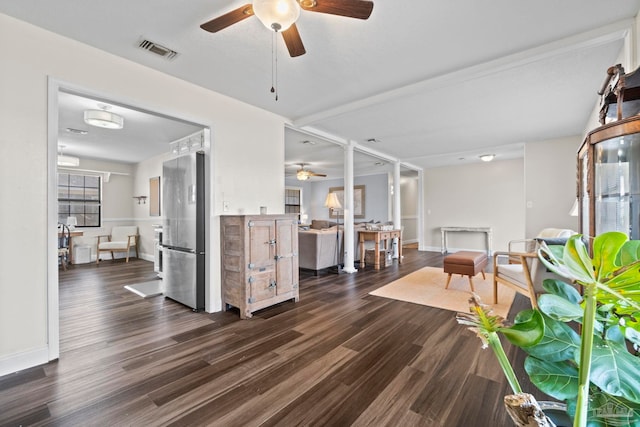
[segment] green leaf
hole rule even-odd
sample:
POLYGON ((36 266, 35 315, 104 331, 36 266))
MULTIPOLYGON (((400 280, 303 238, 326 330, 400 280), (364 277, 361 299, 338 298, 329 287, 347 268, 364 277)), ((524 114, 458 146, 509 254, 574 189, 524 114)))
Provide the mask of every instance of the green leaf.
POLYGON ((625 347, 612 341, 608 341, 606 346, 601 343, 594 343, 592 355, 591 372, 590 381, 601 389, 606 393, 621 397, 633 402, 640 403, 640 359, 628 352, 625 347))
POLYGON ((551 294, 542 294, 538 300, 538 307, 544 314, 556 320, 564 322, 577 321, 583 317, 583 310, 581 306, 575 303, 573 303, 559 296, 551 294))
POLYGON ((525 352, 537 358, 552 362, 567 360, 572 360, 575 352, 580 346, 580 336, 566 324, 543 315, 545 326, 544 336, 537 345, 526 347, 522 347, 525 352))
POLYGON ((640 260, 640 240, 631 240, 626 242, 622 247, 619 253, 617 261, 619 262, 619 265, 627 265, 639 260, 640 260))
POLYGON ((519 347, 527 347, 536 345, 541 341, 544 335, 545 325, 542 315, 538 310, 531 309, 520 312, 515 318, 513 326, 506 328, 499 328, 498 331, 504 335, 511 343, 519 347))
POLYGON ((551 271, 572 281, 578 281, 582 283, 592 283, 595 279, 592 265, 585 247, 580 239, 582 235, 574 235, 568 239, 567 243, 564 248, 562 258, 557 257, 554 252, 544 243, 538 251, 538 256, 542 263, 551 271))
POLYGON ((562 400, 576 398, 578 391, 578 371, 576 367, 566 362, 549 362, 530 356, 525 359, 524 367, 530 378, 532 383, 543 392, 557 399, 562 400))
POLYGON ((562 260, 567 268, 574 273, 576 279, 585 283, 593 283, 595 280, 593 263, 583 242, 580 235, 574 235, 568 239, 563 255, 562 260))
POLYGON ((613 274, 618 267, 615 263, 618 253, 628 238, 626 234, 619 232, 614 231, 610 232, 604 233, 595 238, 593 242, 593 265, 597 273, 598 282, 613 274))
POLYGON ((571 302, 578 304, 582 301, 583 297, 575 287, 565 282, 559 280, 553 279, 545 279, 543 282, 543 287, 548 293, 562 297, 571 302))

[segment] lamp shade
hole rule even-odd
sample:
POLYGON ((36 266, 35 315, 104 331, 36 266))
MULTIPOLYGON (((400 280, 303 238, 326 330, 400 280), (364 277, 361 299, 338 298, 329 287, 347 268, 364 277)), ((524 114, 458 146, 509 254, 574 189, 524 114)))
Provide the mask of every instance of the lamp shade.
POLYGON ((103 110, 84 110, 84 119, 85 123, 93 126, 105 128, 110 129, 122 129, 124 120, 123 117, 109 111, 103 110))
POLYGON ((252 5, 254 13, 263 24, 270 30, 277 32, 285 31, 298 19, 300 12, 300 6, 296 0, 254 0, 252 5))
POLYGON ((66 224, 70 229, 74 229, 77 224, 77 218, 74 216, 68 216, 66 220, 66 224))
POLYGON ((575 199, 573 204, 569 212, 570 217, 571 216, 576 216, 576 218, 579 214, 579 208, 578 199, 575 199))
POLYGON ((329 192, 325 200, 325 207, 327 207, 331 209, 342 209, 342 206, 335 192, 329 192))

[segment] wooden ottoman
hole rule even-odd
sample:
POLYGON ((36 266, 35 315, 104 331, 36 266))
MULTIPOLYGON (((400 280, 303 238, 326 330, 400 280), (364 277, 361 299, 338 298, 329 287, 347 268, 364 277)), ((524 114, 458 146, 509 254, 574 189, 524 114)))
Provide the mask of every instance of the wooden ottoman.
POLYGON ((488 263, 488 258, 485 252, 464 251, 461 251, 447 255, 444 259, 444 272, 448 274, 447 282, 445 288, 446 290, 448 288, 452 274, 468 275, 471 291, 475 292, 472 279, 477 273, 481 272, 484 280, 486 279, 484 270, 488 263))

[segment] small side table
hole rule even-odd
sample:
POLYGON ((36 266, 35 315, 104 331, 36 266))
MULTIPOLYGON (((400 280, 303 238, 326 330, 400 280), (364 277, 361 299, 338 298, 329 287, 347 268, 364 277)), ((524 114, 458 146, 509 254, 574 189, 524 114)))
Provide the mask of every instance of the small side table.
POLYGON ((360 267, 365 267, 365 253, 364 242, 368 240, 375 242, 375 255, 374 269, 379 270, 380 268, 380 260, 378 255, 380 248, 380 241, 384 241, 384 246, 385 252, 388 246, 387 242, 389 239, 398 238, 398 261, 400 265, 402 262, 402 253, 401 230, 396 230, 383 231, 379 230, 359 230, 359 237, 360 261, 360 267))

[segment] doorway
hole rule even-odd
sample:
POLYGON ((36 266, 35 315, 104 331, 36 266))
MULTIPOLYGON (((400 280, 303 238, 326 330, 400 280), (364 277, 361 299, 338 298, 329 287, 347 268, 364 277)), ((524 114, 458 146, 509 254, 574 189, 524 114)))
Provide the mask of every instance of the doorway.
MULTIPOLYGON (((123 103, 104 95, 49 79, 48 122, 48 234, 49 238, 48 275, 48 311, 49 361, 58 358, 60 337, 57 241, 57 224, 69 217, 77 217, 77 229, 83 231, 77 242, 94 247, 97 236, 124 222, 138 225, 140 237, 139 250, 141 259, 154 260, 154 226, 161 222, 161 212, 155 216, 150 209, 150 179, 161 177, 162 161, 172 148, 170 144, 201 133, 202 148, 207 154, 207 161, 211 161, 209 154, 211 144, 209 127, 195 122, 123 103), (97 177, 101 184, 99 192, 99 222, 85 221, 86 212, 65 212, 61 214, 58 209, 58 172, 80 176, 97 177), (109 112, 123 118, 123 129, 110 129, 93 126, 84 121, 85 111, 109 112), (58 166, 59 155, 74 161, 70 166, 58 166)), ((95 262, 96 253, 92 253, 89 260, 95 262)))

